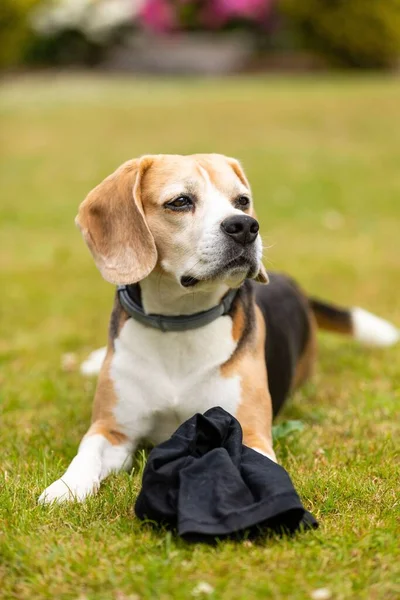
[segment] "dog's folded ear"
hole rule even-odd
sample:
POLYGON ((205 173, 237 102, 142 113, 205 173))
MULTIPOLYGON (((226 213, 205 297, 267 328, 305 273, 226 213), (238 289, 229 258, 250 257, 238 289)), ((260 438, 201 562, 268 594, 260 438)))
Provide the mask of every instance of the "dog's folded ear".
POLYGON ((254 279, 258 282, 264 284, 268 284, 269 282, 269 278, 266 270, 263 264, 261 263, 260 269, 258 273, 254 279))
POLYGON ((128 284, 135 283, 143 279, 154 269, 157 259, 157 252, 154 240, 146 221, 141 199, 141 181, 145 171, 151 166, 152 158, 146 156, 125 163, 90 192, 80 206, 75 222, 80 229, 87 244, 104 279, 114 284, 128 284))

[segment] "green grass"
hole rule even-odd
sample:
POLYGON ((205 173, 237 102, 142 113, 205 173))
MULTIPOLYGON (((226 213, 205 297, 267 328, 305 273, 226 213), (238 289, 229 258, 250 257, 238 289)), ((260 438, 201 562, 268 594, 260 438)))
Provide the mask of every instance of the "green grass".
POLYGON ((255 543, 222 543, 215 548, 186 544, 163 531, 155 533, 135 520, 132 509, 140 483, 140 459, 133 474, 114 475, 105 482, 98 496, 81 505, 42 507, 35 504, 40 491, 66 469, 89 422, 95 383, 61 367, 61 355, 73 351, 79 360, 104 342, 114 289, 100 278, 73 222, 78 204, 88 191, 123 161, 142 153, 214 151, 240 157, 251 180, 267 250, 267 266, 292 273, 309 292, 345 304, 361 305, 400 324, 400 80, 380 78, 360 79, 340 78, 192 80, 180 81, 70 77, 7 80, 1 90, 0 261, 0 397, 0 599, 123 599, 129 596, 143 600, 191 599, 198 582, 207 581, 215 590, 208 598, 226 600, 278 598, 308 599, 316 588, 329 588, 333 599, 394 599, 400 596, 399 507, 399 461, 400 348, 371 351, 334 336, 321 336, 319 368, 315 379, 290 401, 280 420, 300 419, 306 427, 277 444, 277 456, 291 475, 306 507, 320 520, 320 530, 288 539, 268 539, 255 543))

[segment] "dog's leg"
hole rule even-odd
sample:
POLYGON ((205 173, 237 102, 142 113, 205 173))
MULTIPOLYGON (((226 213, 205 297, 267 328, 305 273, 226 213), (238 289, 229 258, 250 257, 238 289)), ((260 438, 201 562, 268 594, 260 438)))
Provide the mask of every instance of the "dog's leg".
MULTIPOLYGON (((81 501, 98 490, 101 482, 112 472, 130 468, 132 463, 132 456, 137 444, 137 440, 124 434, 120 425, 116 422, 113 409, 117 401, 113 382, 110 376, 110 367, 114 352, 113 344, 111 339, 106 355, 101 357, 102 363, 93 406, 92 425, 82 440, 77 454, 62 477, 46 488, 39 498, 39 503, 61 502, 71 500, 81 501)), ((122 321, 123 315, 117 315, 116 322, 122 321)))
POLYGON ((94 422, 82 440, 77 454, 62 477, 46 488, 39 498, 40 503, 62 502, 68 500, 74 500, 81 501, 98 490, 101 481, 112 472, 131 468, 135 444, 123 435, 115 431, 108 430, 101 424, 94 422))
POLYGON ((253 372, 258 373, 258 382, 254 377, 248 376, 252 373, 251 364, 247 362, 245 370, 242 376, 242 389, 244 396, 241 404, 238 409, 236 416, 241 425, 243 433, 243 443, 247 446, 266 456, 277 463, 272 442, 272 405, 266 378, 263 374, 262 365, 258 367, 253 365, 253 372))
POLYGON ((273 448, 272 437, 272 403, 269 390, 264 351, 265 335, 265 324, 261 312, 257 307, 255 313, 257 324, 253 341, 253 345, 241 359, 236 370, 241 379, 242 400, 238 408, 236 416, 240 423, 243 431, 243 444, 277 462, 273 448))
POLYGON ((257 452, 265 456, 274 462, 277 462, 276 456, 272 446, 264 445, 264 450, 261 449, 257 446, 250 446, 251 448, 257 452))
POLYGON ((257 430, 251 429, 250 430, 245 426, 243 429, 243 444, 262 454, 277 463, 277 460, 273 449, 271 436, 265 435, 265 432, 257 432, 257 430))

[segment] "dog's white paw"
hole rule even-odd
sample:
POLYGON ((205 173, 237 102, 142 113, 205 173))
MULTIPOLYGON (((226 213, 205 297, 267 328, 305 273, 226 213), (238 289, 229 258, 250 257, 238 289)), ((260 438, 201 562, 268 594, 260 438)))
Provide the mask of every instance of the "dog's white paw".
POLYGON ((81 364, 80 370, 83 375, 87 376, 91 376, 98 375, 100 371, 105 358, 106 357, 107 349, 106 347, 103 347, 91 352, 87 359, 81 364))
POLYGON ((90 495, 98 491, 99 483, 92 480, 88 480, 74 481, 68 478, 60 478, 53 483, 43 491, 38 500, 39 504, 44 504, 59 503, 67 501, 76 501, 81 502, 90 495))

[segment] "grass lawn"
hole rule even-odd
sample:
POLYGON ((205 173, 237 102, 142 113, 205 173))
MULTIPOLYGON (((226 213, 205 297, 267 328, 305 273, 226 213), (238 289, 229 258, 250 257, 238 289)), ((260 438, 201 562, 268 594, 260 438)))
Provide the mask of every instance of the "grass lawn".
POLYGON ((66 469, 89 422, 95 382, 61 366, 61 356, 73 352, 79 361, 105 341, 114 288, 100 278, 73 221, 79 203, 90 189, 125 160, 143 153, 214 151, 240 157, 250 177, 267 250, 266 265, 293 274, 309 292, 341 303, 359 305, 400 324, 400 80, 386 78, 354 79, 344 77, 289 79, 283 78, 176 81, 73 76, 5 81, 1 91, 0 258, 0 449, 0 599, 180 600, 201 597, 225 600, 280 598, 310 599, 317 588, 328 588, 333 599, 394 599, 400 597, 399 463, 400 349, 368 350, 335 336, 321 335, 319 368, 315 379, 291 400, 279 420, 300 419, 305 429, 276 444, 278 458, 289 472, 306 506, 319 520, 321 529, 289 539, 267 539, 254 544, 226 542, 213 548, 186 544, 165 532, 153 532, 135 520, 131 512, 140 483, 140 457, 132 474, 113 475, 104 483, 98 496, 81 505, 42 507, 35 503, 40 492, 66 469), (208 582, 213 590, 208 596, 197 589, 199 582, 208 582))

